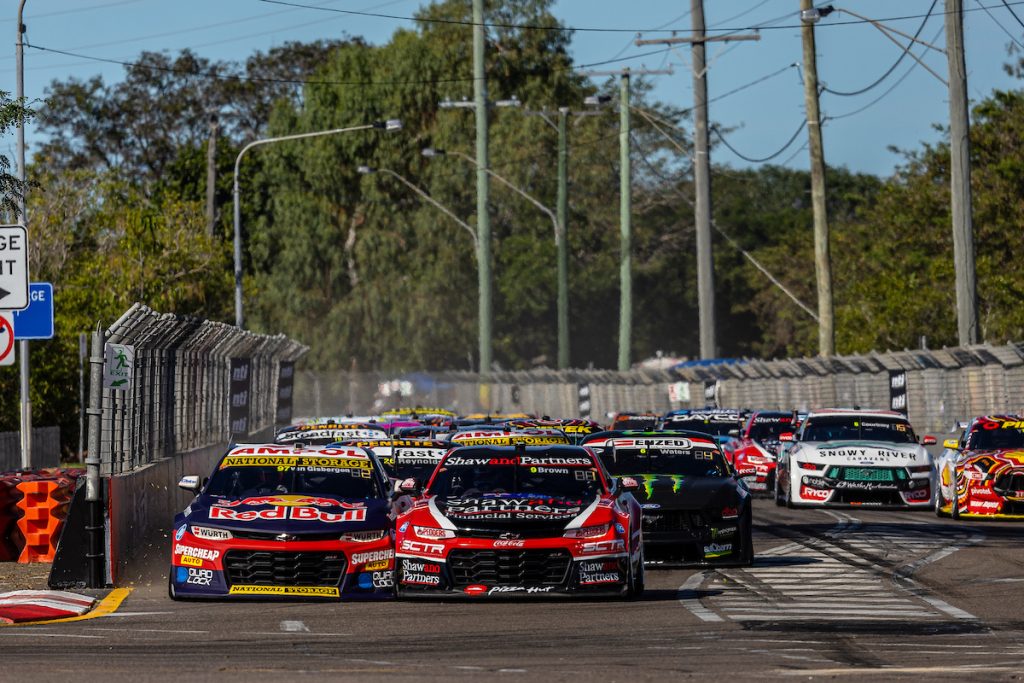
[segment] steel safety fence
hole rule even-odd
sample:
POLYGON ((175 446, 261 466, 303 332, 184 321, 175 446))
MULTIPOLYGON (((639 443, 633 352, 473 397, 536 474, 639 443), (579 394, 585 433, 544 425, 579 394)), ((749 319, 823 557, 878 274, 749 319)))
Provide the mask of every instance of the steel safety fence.
POLYGON ((295 416, 368 416, 393 407, 426 406, 449 407, 462 413, 485 412, 525 412, 538 415, 587 416, 602 422, 611 413, 623 411, 664 411, 709 405, 766 410, 803 410, 836 407, 895 408, 906 412, 918 432, 948 432, 956 422, 981 414, 1006 413, 1020 414, 1024 409, 1024 344, 1009 343, 928 350, 889 351, 845 356, 763 360, 749 358, 685 362, 662 369, 635 369, 629 372, 541 369, 492 373, 485 378, 470 372, 300 372, 295 377, 295 416))
POLYGON ((93 357, 105 357, 103 387, 98 400, 90 401, 90 412, 98 412, 100 418, 99 461, 102 475, 120 474, 170 456, 264 432, 273 427, 277 409, 277 384, 280 364, 295 362, 308 348, 284 335, 260 335, 221 323, 188 316, 160 313, 136 303, 97 337, 103 348, 93 348, 93 357), (245 415, 242 429, 232 430, 232 416, 245 415), (119 375, 111 376, 111 364, 123 365, 119 375), (232 377, 233 367, 236 375, 244 374, 242 391, 237 389, 239 377, 232 377))

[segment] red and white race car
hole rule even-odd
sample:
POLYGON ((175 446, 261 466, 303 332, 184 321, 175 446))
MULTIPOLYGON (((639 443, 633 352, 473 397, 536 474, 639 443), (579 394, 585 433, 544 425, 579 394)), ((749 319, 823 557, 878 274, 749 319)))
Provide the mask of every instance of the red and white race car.
MULTIPOLYGON (((520 446, 509 447, 481 446, 458 448, 446 454, 412 509, 396 518, 397 596, 402 597, 540 597, 562 594, 590 596, 603 595, 630 597, 640 594, 644 587, 644 564, 640 506, 631 493, 638 488, 637 480, 626 477, 613 481, 591 449, 574 446, 520 446)), ((401 486, 405 493, 418 493, 419 483, 409 478, 401 486)))
POLYGON ((732 465, 737 475, 743 477, 747 488, 753 492, 764 492, 769 493, 774 491, 777 455, 780 445, 779 434, 794 432, 794 413, 778 411, 758 411, 749 416, 743 426, 738 437, 723 444, 722 449, 726 458, 732 465))

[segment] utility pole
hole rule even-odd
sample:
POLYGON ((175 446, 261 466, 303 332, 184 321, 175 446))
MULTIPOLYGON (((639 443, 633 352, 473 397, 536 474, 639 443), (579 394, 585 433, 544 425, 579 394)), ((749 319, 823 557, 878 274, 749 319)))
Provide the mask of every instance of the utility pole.
POLYGON ((215 204, 216 196, 216 150, 218 130, 218 118, 216 112, 210 111, 209 132, 207 154, 206 206, 207 236, 213 239, 215 230, 216 208, 215 204))
POLYGON ((631 174, 630 141, 631 128, 630 113, 630 84, 629 79, 631 75, 668 74, 674 73, 671 69, 663 70, 632 70, 627 68, 617 71, 598 71, 582 72, 587 76, 619 76, 620 129, 619 133, 620 147, 620 310, 618 352, 618 371, 623 372, 628 371, 631 365, 632 306, 631 227, 631 174))
POLYGON ((826 357, 834 355, 834 322, 828 222, 826 204, 825 166, 819 106, 819 90, 816 65, 816 53, 814 23, 826 13, 814 9, 812 0, 800 0, 806 116, 809 143, 812 210, 813 216, 815 266, 817 286, 819 330, 819 356, 826 357))
MULTIPOLYGON (((32 433, 32 422, 29 371, 29 341, 24 339, 19 341, 20 399, 21 463, 23 469, 31 469, 32 433)), ((20 196, 18 210, 20 223, 28 229, 26 207, 27 179, 25 137, 25 118, 21 116, 18 123, 17 138, 18 172, 20 184, 20 196)), ((16 96, 20 106, 24 104, 24 35, 26 28, 23 22, 23 11, 27 0, 20 0, 17 17, 16 36, 16 96)))
POLYGON ((974 241, 973 237, 968 98, 963 36, 963 0, 945 0, 945 23, 949 80, 951 177, 951 210, 954 252, 958 339, 961 346, 977 344, 979 340, 977 309, 974 241))
POLYGON ((620 73, 620 128, 619 132, 620 144, 620 317, 618 351, 618 371, 627 372, 631 365, 632 302, 631 231, 631 200, 630 111, 629 68, 620 73))
POLYGON ((557 335, 558 339, 557 356, 557 366, 559 370, 569 368, 570 361, 569 328, 567 220, 568 216, 568 165, 567 122, 570 111, 568 107, 560 107, 558 111, 558 140, 557 171, 558 181, 556 214, 557 218, 556 247, 557 271, 557 335))
MULTIPOLYGON (((492 329, 493 323, 491 258, 491 232, 489 216, 489 175, 487 86, 485 78, 485 45, 484 0, 473 0, 473 61, 474 95, 476 130, 477 232, 479 346, 479 373, 485 378, 491 373, 493 359, 492 329)), ((489 409, 489 396, 484 396, 482 391, 481 400, 485 409, 489 409)))
POLYGON ((712 225, 709 119, 707 88, 706 42, 760 40, 760 34, 734 34, 710 37, 706 36, 703 0, 691 0, 691 36, 660 39, 636 40, 638 45, 691 43, 691 54, 694 97, 693 111, 694 117, 694 186, 695 198, 694 207, 696 240, 698 293, 699 345, 700 358, 704 359, 715 358, 717 354, 712 238, 712 225))

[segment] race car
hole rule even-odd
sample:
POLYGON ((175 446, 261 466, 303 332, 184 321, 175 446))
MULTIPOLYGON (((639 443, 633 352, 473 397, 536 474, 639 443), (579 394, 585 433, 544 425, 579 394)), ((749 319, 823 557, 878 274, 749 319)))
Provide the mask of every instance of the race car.
POLYGON ((960 438, 948 440, 944 443, 946 449, 937 461, 938 483, 935 505, 936 514, 940 516, 1024 519, 1024 418, 1017 415, 994 415, 974 418, 966 425, 960 438))
POLYGON ((414 421, 420 424, 435 426, 449 426, 456 417, 455 413, 445 409, 417 407, 418 408, 408 408, 388 410, 381 413, 381 418, 385 420, 398 421, 402 420, 409 421, 414 421))
POLYGON ((336 445, 358 447, 370 450, 381 464, 392 481, 399 482, 411 477, 423 481, 427 481, 438 463, 451 447, 446 442, 435 440, 396 439, 360 441, 346 441, 336 445))
POLYGON ((171 598, 332 598, 359 599, 392 597, 393 593, 394 544, 393 537, 394 502, 384 470, 365 450, 351 447, 297 447, 274 444, 239 444, 228 449, 204 484, 197 475, 184 476, 178 486, 197 495, 190 505, 175 517, 168 591, 171 598))
POLYGON ((774 484, 777 454, 779 445, 778 436, 782 433, 794 431, 794 416, 793 412, 768 411, 757 411, 748 417, 738 437, 723 444, 723 453, 738 475, 754 475, 744 479, 748 490, 760 492, 774 492, 774 484))
POLYGON ((639 484, 628 477, 612 482, 592 451, 576 446, 518 446, 508 447, 485 446, 457 448, 446 455, 421 493, 416 479, 403 481, 403 492, 421 494, 412 509, 398 517, 396 536, 396 589, 399 597, 542 597, 560 595, 637 597, 644 589, 643 542, 640 507, 631 494, 639 484))
POLYGON ((661 415, 654 413, 644 413, 622 412, 613 415, 610 430, 618 431, 625 430, 638 430, 642 431, 655 429, 661 419, 661 415))
POLYGON ((919 443, 906 417, 899 412, 859 410, 823 410, 810 412, 797 434, 783 433, 779 437, 782 442, 792 444, 789 449, 783 449, 778 460, 775 492, 775 504, 788 506, 861 506, 923 508, 931 506, 935 480, 933 457, 923 446, 936 443, 934 436, 927 436, 919 443))
POLYGON ((547 417, 532 419, 518 419, 506 421, 505 428, 512 430, 536 430, 549 431, 566 435, 574 444, 578 444, 586 435, 604 430, 599 424, 590 420, 582 419, 554 419, 547 417))
POLYGON ((613 476, 627 476, 637 479, 641 486, 636 495, 643 511, 644 551, 648 566, 707 565, 748 566, 753 562, 752 513, 750 494, 729 466, 713 438, 703 433, 671 431, 609 431, 588 436, 582 444, 593 450, 613 476))
POLYGON ((492 429, 484 426, 454 433, 448 437, 448 442, 451 447, 474 446, 501 446, 524 445, 536 446, 541 445, 569 445, 572 441, 559 430, 551 429, 530 429, 526 428, 518 429, 492 429))
POLYGON ((301 443, 307 445, 325 445, 351 439, 363 439, 368 440, 388 438, 388 434, 377 423, 369 422, 364 423, 350 422, 327 422, 295 425, 278 430, 274 443, 283 444, 301 443))
POLYGON ((704 408, 700 409, 683 409, 671 411, 664 415, 661 422, 660 430, 667 431, 693 431, 712 436, 720 445, 738 436, 743 425, 745 415, 745 411, 735 409, 717 408, 704 408))

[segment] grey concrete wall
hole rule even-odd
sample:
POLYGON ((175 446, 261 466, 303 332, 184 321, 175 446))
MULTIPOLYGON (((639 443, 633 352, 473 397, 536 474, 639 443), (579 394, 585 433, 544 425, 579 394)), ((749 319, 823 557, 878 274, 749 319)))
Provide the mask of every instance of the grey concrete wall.
MULTIPOLYGON (((110 568, 114 585, 165 583, 169 571, 173 517, 185 508, 193 498, 191 494, 178 488, 177 483, 183 475, 196 474, 202 477, 209 476, 216 462, 225 452, 227 444, 217 444, 160 460, 128 473, 116 475, 110 478, 109 510, 110 568)), ((250 437, 249 441, 258 442, 268 440, 272 435, 269 430, 250 437)))

